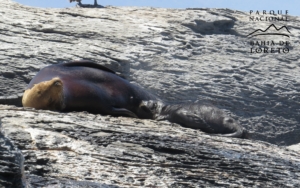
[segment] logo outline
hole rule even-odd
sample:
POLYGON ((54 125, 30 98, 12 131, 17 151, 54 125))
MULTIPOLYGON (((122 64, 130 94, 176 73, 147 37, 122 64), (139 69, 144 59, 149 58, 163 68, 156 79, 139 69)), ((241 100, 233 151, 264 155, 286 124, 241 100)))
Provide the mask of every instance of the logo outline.
POLYGON ((251 33, 246 36, 250 38, 261 35, 279 35, 287 37, 291 38, 290 37, 288 34, 278 33, 265 33, 266 32, 272 27, 276 29, 276 31, 281 31, 279 30, 285 29, 290 33, 291 33, 287 27, 285 26, 280 27, 279 29, 273 24, 271 24, 268 28, 264 30, 260 29, 258 29, 251 33), (258 32, 260 31, 264 33, 257 34, 254 33, 258 32), (254 34, 256 35, 253 35, 254 34), (250 36, 251 35, 253 36, 250 36))

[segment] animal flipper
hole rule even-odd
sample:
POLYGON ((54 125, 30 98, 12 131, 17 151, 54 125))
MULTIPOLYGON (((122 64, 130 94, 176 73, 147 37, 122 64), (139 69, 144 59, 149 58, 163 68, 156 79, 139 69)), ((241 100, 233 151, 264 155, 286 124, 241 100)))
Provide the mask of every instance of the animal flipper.
POLYGON ((124 108, 119 108, 113 107, 112 111, 110 112, 112 115, 121 116, 127 116, 137 118, 139 117, 134 113, 124 108))
POLYGON ((249 139, 250 137, 249 133, 244 129, 242 128, 233 133, 225 134, 211 134, 215 136, 229 137, 238 138, 242 138, 249 139))

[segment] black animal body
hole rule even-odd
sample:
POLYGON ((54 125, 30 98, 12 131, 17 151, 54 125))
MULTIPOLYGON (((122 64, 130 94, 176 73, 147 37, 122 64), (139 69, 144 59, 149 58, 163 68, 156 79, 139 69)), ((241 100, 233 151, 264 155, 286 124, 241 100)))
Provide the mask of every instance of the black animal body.
POLYGON ((22 101, 24 107, 32 107, 38 109, 44 109, 60 111, 87 111, 91 113, 107 115, 136 117, 144 119, 147 118, 151 118, 151 115, 139 110, 140 103, 144 100, 159 100, 155 96, 141 88, 131 83, 117 75, 111 70, 105 67, 89 61, 82 60, 80 61, 76 61, 48 66, 40 70, 36 76, 30 82, 24 93, 22 101))

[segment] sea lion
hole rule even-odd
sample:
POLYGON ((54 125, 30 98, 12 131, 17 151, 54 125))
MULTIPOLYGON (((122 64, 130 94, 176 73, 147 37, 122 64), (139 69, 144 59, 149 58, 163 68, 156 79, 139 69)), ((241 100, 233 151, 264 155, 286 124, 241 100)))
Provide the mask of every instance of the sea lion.
POLYGON ((147 111, 139 110, 140 103, 144 100, 159 100, 157 97, 137 86, 132 84, 126 80, 115 74, 115 72, 105 67, 88 60, 82 60, 78 61, 72 61, 67 63, 51 65, 41 69, 38 73, 30 82, 23 95, 22 102, 24 107, 32 107, 37 109, 41 109, 59 111, 85 111, 96 114, 119 116, 127 116, 145 119, 150 119, 153 115, 147 111))
POLYGON ((206 133, 217 134, 221 134, 220 136, 232 137, 247 138, 246 131, 241 127, 239 123, 229 116, 222 110, 214 106, 205 104, 195 103, 185 103, 181 104, 167 105, 160 101, 148 100, 150 101, 142 101, 140 105, 140 109, 152 113, 152 119, 159 120, 167 120, 174 123, 177 123, 185 127, 199 129, 206 133))
POLYGON ((168 105, 155 96, 139 87, 132 84, 126 80, 115 74, 115 72, 105 67, 88 60, 82 60, 78 61, 73 61, 62 64, 51 65, 41 69, 35 77, 30 82, 23 95, 22 102, 24 107, 32 107, 38 109, 52 110, 65 112, 74 111, 85 111, 96 114, 119 116, 127 116, 144 119, 165 120, 176 123, 186 127, 198 129, 208 133, 219 134, 230 137, 246 137, 243 128, 233 119, 216 107, 197 103, 189 103, 168 105))

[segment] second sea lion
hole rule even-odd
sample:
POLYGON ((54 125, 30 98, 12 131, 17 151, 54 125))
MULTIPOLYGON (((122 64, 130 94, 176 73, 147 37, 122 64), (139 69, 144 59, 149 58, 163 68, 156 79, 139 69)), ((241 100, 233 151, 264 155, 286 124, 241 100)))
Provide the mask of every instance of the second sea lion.
POLYGON ((220 109, 214 106, 205 104, 195 103, 185 103, 179 104, 167 105, 160 101, 148 100, 150 101, 142 101, 140 105, 140 109, 146 111, 150 112, 152 115, 152 119, 159 120, 167 120, 174 123, 177 123, 185 127, 202 130, 204 132, 214 134, 221 134, 221 136, 232 137, 245 138, 247 137, 246 132, 239 123, 220 109))

